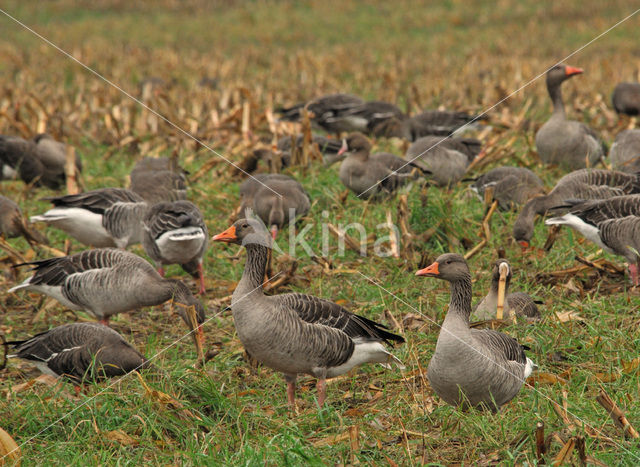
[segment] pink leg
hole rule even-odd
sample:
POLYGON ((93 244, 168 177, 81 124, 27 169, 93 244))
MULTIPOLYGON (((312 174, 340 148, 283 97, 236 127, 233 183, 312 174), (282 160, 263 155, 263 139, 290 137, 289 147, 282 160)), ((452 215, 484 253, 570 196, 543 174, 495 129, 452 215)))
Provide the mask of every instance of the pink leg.
POLYGON ((99 320, 99 323, 105 325, 105 326, 109 326, 109 317, 106 317, 99 320))
POLYGON ((639 286, 640 284, 639 263, 630 263, 629 266, 629 271, 631 276, 632 282, 634 286, 639 286))
POLYGON ((205 294, 205 288, 204 273, 202 263, 198 263, 198 267, 197 268, 199 277, 199 281, 200 285, 199 294, 205 294))
POLYGON ((165 272, 162 266, 159 266, 157 269, 157 271, 161 277, 164 277, 165 276, 165 272))
POLYGON ((295 390, 296 386, 295 381, 290 381, 292 382, 287 382, 287 391, 288 403, 290 407, 290 409, 294 412, 296 411, 295 396, 295 390))
POLYGON ((317 388, 317 398, 319 407, 322 407, 326 397, 326 383, 325 379, 318 379, 316 386, 317 388))

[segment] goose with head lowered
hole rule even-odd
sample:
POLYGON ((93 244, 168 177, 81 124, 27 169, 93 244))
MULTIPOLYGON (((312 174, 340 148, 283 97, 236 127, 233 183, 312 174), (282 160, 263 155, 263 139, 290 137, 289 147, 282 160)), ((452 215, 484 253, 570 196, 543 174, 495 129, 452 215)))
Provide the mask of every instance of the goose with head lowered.
POLYGON ((241 244, 246 248, 247 258, 243 275, 232 296, 231 308, 237 333, 248 354, 265 365, 284 374, 287 385, 288 403, 295 410, 295 385, 298 374, 308 374, 317 378, 318 404, 322 406, 326 396, 325 380, 345 373, 357 366, 366 363, 379 363, 387 366, 391 363, 401 363, 382 345, 390 341, 404 342, 403 338, 388 331, 384 326, 369 319, 352 313, 335 303, 309 295, 296 293, 268 296, 264 294, 262 285, 272 241, 267 231, 256 219, 242 219, 237 221, 228 229, 213 237, 214 241, 241 244))
POLYGON ((299 121, 302 116, 304 107, 310 112, 311 122, 316 126, 330 133, 334 133, 338 134, 345 131, 351 131, 352 125, 351 119, 344 114, 350 110, 365 103, 361 98, 350 94, 337 93, 318 97, 310 101, 303 103, 299 103, 290 107, 283 107, 276 110, 277 113, 281 114, 281 120, 288 121, 299 121))
POLYGON ((489 189, 493 189, 493 200, 498 201, 498 206, 503 210, 509 210, 525 203, 535 196, 544 195, 545 192, 543 182, 537 175, 527 168, 504 166, 495 168, 473 179, 466 179, 474 181, 470 188, 484 201, 485 192, 489 189))
POLYGON ((0 195, 0 236, 11 238, 22 236, 30 243, 48 243, 47 239, 37 231, 29 227, 26 222, 18 205, 12 200, 4 196, 0 195))
POLYGON ((155 203, 167 201, 187 200, 187 180, 185 176, 189 174, 178 163, 177 157, 165 158, 157 158, 143 157, 134 167, 130 175, 130 190, 141 196, 146 201, 150 203, 155 203))
POLYGON ((483 407, 495 411, 515 397, 518 393, 526 379, 537 366, 526 356, 524 347, 508 335, 489 329, 470 329, 469 324, 472 292, 471 283, 471 276, 467 263, 461 255, 448 253, 438 257, 430 266, 416 272, 418 276, 435 277, 450 282, 451 298, 448 310, 437 341, 436 348, 427 370, 427 377, 433 389, 445 402, 465 409, 471 407, 483 407))
POLYGON ((614 109, 619 114, 623 114, 631 116, 635 116, 640 115, 640 83, 632 82, 622 82, 615 86, 611 99, 614 109))

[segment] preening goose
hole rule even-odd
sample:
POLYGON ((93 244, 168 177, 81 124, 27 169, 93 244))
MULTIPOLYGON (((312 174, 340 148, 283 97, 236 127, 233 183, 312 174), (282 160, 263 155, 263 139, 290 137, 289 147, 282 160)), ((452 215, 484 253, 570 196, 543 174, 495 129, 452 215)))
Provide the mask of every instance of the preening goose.
POLYGON ((612 103, 615 110, 618 114, 625 114, 631 116, 636 116, 640 114, 640 83, 626 82, 617 84, 612 94, 612 103))
POLYGON ((640 172, 640 129, 629 129, 618 133, 610 150, 610 158, 612 166, 614 169, 633 174, 640 172))
POLYGON ((297 293, 270 296, 264 295, 262 287, 271 241, 267 232, 256 220, 243 219, 236 222, 227 230, 213 237, 214 241, 242 244, 247 250, 247 258, 243 275, 233 294, 231 305, 235 326, 239 337, 248 353, 263 364, 285 374, 289 404, 295 408, 295 382, 299 372, 317 377, 318 403, 321 407, 325 398, 325 379, 340 375, 363 363, 400 364, 399 360, 386 350, 383 343, 389 341, 404 342, 403 338, 390 332, 382 325, 361 316, 353 314, 335 303, 309 295, 297 293))
POLYGON ((208 243, 208 231, 201 212, 194 204, 188 201, 159 202, 149 209, 143 221, 144 225, 143 246, 146 252, 156 265, 160 275, 164 276, 163 265, 174 264, 180 264, 184 270, 190 274, 199 278, 200 290, 201 295, 205 293, 204 273, 202 264, 208 243))
POLYGON ((316 126, 330 133, 339 133, 345 131, 350 131, 351 126, 348 119, 343 118, 343 114, 350 109, 365 104, 363 100, 356 96, 348 94, 332 94, 319 97, 306 103, 300 103, 288 108, 284 107, 276 110, 281 114, 281 119, 287 121, 298 121, 302 115, 302 109, 306 107, 311 114, 311 122, 316 126))
POLYGON ((12 238, 20 236, 24 236, 29 243, 48 243, 47 239, 36 230, 30 229, 22 215, 21 211, 17 204, 10 199, 0 195, 0 235, 8 238, 12 238))
POLYGON ((473 138, 461 138, 451 137, 445 138, 437 136, 426 136, 419 139, 410 145, 404 157, 423 167, 432 173, 431 181, 439 186, 449 186, 461 180, 470 164, 481 151, 482 142, 473 138))
POLYGON ((130 175, 130 190, 138 194, 146 201, 150 203, 156 203, 166 201, 186 200, 187 196, 187 184, 186 175, 188 174, 178 163, 176 158, 153 158, 145 157, 138 162, 133 169, 130 175))
POLYGON ((162 278, 146 260, 132 253, 116 249, 91 249, 72 255, 25 263, 17 266, 30 266, 35 273, 22 283, 10 289, 9 293, 21 290, 33 291, 53 297, 65 306, 75 310, 84 310, 105 324, 115 314, 149 306, 159 305, 169 300, 174 300, 178 314, 192 331, 197 330, 196 346, 201 346, 203 336, 201 325, 205 318, 205 311, 201 302, 194 297, 186 285, 180 281, 162 278), (195 307, 197 324, 191 322, 186 310, 190 306, 195 307))
POLYGON ((472 407, 485 407, 495 411, 515 397, 526 379, 537 366, 525 355, 524 348, 514 339, 502 333, 489 329, 470 329, 469 324, 472 292, 471 283, 471 276, 466 262, 461 255, 449 253, 438 257, 435 262, 426 268, 415 272, 419 276, 436 277, 450 282, 451 298, 448 310, 437 341, 436 348, 428 367, 427 376, 434 391, 447 403, 465 408, 472 407))
POLYGON ((489 293, 478 303, 471 317, 477 320, 487 320, 495 318, 499 302, 500 279, 503 278, 504 284, 504 297, 503 309, 504 315, 508 317, 513 315, 522 317, 528 320, 538 320, 542 318, 535 302, 528 294, 521 292, 509 293, 509 288, 512 275, 512 270, 510 265, 505 259, 500 259, 495 263, 492 273, 492 279, 489 293))
POLYGON ((13 346, 15 353, 8 355, 8 358, 19 358, 36 365, 41 372, 56 377, 64 376, 77 383, 87 380, 94 381, 107 377, 123 375, 129 372, 149 367, 149 362, 117 332, 110 328, 97 323, 74 323, 60 326, 38 334, 26 340, 7 342, 13 346))
POLYGON ((551 192, 547 195, 533 198, 523 206, 514 224, 513 235, 516 241, 524 247, 528 247, 534 231, 534 220, 536 215, 545 215, 549 209, 556 206, 569 199, 603 199, 626 194, 640 193, 640 176, 617 171, 613 171, 593 169, 582 169, 570 173, 561 178, 551 192))
POLYGON ((411 117, 401 117, 395 116, 381 121, 375 124, 370 130, 376 137, 396 137, 405 139, 409 141, 415 141, 422 137, 429 136, 450 136, 463 128, 471 130, 478 128, 477 122, 481 120, 486 120, 486 116, 480 116, 457 111, 428 110, 411 117))
POLYGON ((535 196, 544 195, 545 191, 542 180, 534 173, 528 169, 520 167, 497 167, 474 179, 471 189, 478 194, 481 200, 484 200, 485 191, 491 186, 493 190, 493 200, 498 201, 498 206, 503 210, 510 210, 525 203, 535 196))
POLYGON ((240 215, 244 215, 246 209, 250 208, 270 228, 274 239, 278 230, 297 217, 304 216, 310 210, 310 200, 309 196, 300 183, 291 177, 281 174, 259 174, 244 181, 240 187, 241 201, 240 215))
POLYGON ((555 164, 574 170, 580 168, 592 166, 605 156, 606 152, 598 135, 589 127, 583 123, 571 120, 567 120, 561 92, 561 85, 567 79, 583 72, 582 69, 564 65, 558 65, 547 71, 546 82, 548 92, 553 104, 553 112, 551 117, 536 133, 535 141, 538 154, 544 163, 555 164))
POLYGON ((389 194, 393 193, 401 186, 416 178, 419 173, 430 174, 428 170, 408 161, 389 153, 381 153, 371 154, 371 142, 362 134, 357 132, 351 134, 344 142, 342 152, 348 151, 347 158, 340 164, 339 177, 343 184, 358 196, 364 199, 368 199, 384 193, 389 194))
POLYGON ((125 248, 130 245, 141 242, 143 229, 142 220, 148 208, 147 203, 137 194, 129 190, 117 188, 104 188, 77 194, 57 197, 45 198, 53 203, 54 207, 43 214, 31 217, 31 222, 44 222, 62 230, 83 244, 95 247, 114 247, 125 248))

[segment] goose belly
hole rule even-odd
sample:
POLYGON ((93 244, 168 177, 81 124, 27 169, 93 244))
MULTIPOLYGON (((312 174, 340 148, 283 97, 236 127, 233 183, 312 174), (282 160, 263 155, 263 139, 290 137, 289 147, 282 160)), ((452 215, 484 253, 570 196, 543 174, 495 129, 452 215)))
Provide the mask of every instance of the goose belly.
POLYGON ((206 241, 205 234, 201 228, 197 227, 187 227, 166 232, 156 239, 156 243, 165 264, 181 264, 186 263, 198 257, 202 251, 203 243, 206 241))
POLYGON ((66 307, 75 310, 81 310, 84 308, 78 304, 71 301, 64 295, 63 290, 61 286, 55 286, 40 284, 35 285, 29 285, 25 287, 28 290, 32 290, 43 294, 53 298, 59 302, 66 307))
POLYGON ((51 225, 64 231, 83 244, 95 247, 114 247, 116 245, 112 237, 102 224, 103 216, 85 209, 79 208, 54 208, 39 216, 35 216, 30 219, 33 221, 41 221, 51 225))

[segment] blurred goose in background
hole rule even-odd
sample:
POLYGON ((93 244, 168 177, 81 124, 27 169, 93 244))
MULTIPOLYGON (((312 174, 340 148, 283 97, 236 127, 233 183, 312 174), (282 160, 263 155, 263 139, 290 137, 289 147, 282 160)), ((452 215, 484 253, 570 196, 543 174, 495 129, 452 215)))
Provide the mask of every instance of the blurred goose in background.
POLYGON ((634 286, 640 286, 640 218, 636 215, 602 221, 597 225, 598 233, 601 243, 606 251, 622 256, 627 260, 631 279, 634 286))
POLYGON ((350 119, 344 116, 345 112, 353 108, 364 104, 365 102, 358 97, 350 94, 332 94, 319 97, 308 102, 297 104, 291 107, 276 109, 276 112, 281 114, 281 120, 288 121, 299 121, 302 116, 302 110, 306 107, 308 111, 312 113, 310 117, 313 124, 318 127, 330 133, 340 134, 341 132, 350 131, 351 126, 350 119))
POLYGON ((443 187, 452 185, 462 179, 470 163, 480 154, 482 147, 481 141, 471 138, 466 138, 431 136, 427 136, 418 139, 410 145, 405 155, 406 159, 428 170, 432 173, 431 181, 437 185, 443 187))
POLYGON ((274 240, 278 231, 295 218, 306 215, 311 207, 309 196, 300 183, 291 177, 281 174, 259 174, 245 180, 240 187, 241 202, 240 215, 244 217, 246 209, 251 209, 264 223, 271 230, 274 240))
POLYGON ((542 161, 549 164, 556 164, 572 170, 592 166, 606 156, 606 149, 597 134, 589 127, 582 122, 567 120, 561 90, 561 86, 563 82, 573 76, 583 73, 582 69, 562 64, 553 67, 546 73, 546 83, 548 92, 553 104, 553 113, 549 120, 540 128, 536 134, 535 140, 537 151, 542 161))
POLYGON ((640 114, 640 83, 627 82, 617 84, 612 94, 612 104, 615 110, 619 114, 623 114, 631 116, 636 116, 640 114))
POLYGON ((38 334, 26 340, 8 342, 13 348, 14 353, 7 356, 9 358, 19 358, 37 366, 42 373, 57 377, 66 377, 79 384, 86 380, 97 381, 105 377, 112 377, 149 367, 150 363, 115 330, 97 323, 74 323, 60 326, 38 334))
MULTIPOLYGON (((254 150, 255 163, 247 168, 248 173, 256 170, 258 161, 264 161, 270 169, 279 170, 291 166, 292 162, 292 154, 294 150, 301 153, 304 139, 304 134, 299 134, 294 136, 284 136, 280 138, 277 143, 277 150, 280 152, 279 157, 279 164, 276 163, 276 155, 273 150, 264 148, 254 150)), ((340 140, 328 138, 320 135, 313 135, 311 142, 317 144, 323 158, 323 163, 327 166, 345 158, 337 155, 341 148, 342 144, 340 140)))
POLYGON ((142 220, 148 208, 147 204, 142 197, 129 190, 118 188, 103 188, 83 193, 43 199, 53 202, 54 207, 43 214, 31 217, 31 222, 44 222, 62 230, 83 244, 95 247, 116 247, 123 248, 142 241, 142 220))
POLYGON ((513 235, 516 241, 523 247, 528 247, 534 231, 534 220, 536 215, 546 215, 548 210, 561 204, 566 200, 577 199, 603 199, 627 194, 640 193, 640 175, 632 174, 616 171, 593 169, 581 169, 570 173, 561 178, 549 194, 533 198, 523 206, 513 226, 513 235))
POLYGON ((495 264, 492 271, 492 277, 491 286, 489 292, 478 304, 474 310, 472 317, 475 320, 488 320, 496 318, 496 314, 499 302, 499 295, 500 283, 501 277, 504 282, 503 297, 504 298, 503 309, 504 315, 508 317, 513 315, 524 318, 528 320, 540 320, 541 316, 536 303, 528 294, 521 292, 509 293, 509 288, 512 275, 512 270, 510 265, 506 259, 499 259, 495 264))
POLYGON ((351 134, 344 142, 342 152, 348 152, 346 159, 341 163, 339 177, 343 184, 359 197, 368 199, 383 193, 392 194, 401 186, 418 177, 416 171, 429 174, 428 170, 414 163, 389 153, 382 153, 370 154, 372 146, 367 137, 358 132, 351 134))
POLYGON ((450 282, 451 299, 447 313, 438 338, 435 351, 428 366, 427 375, 432 388, 446 403, 465 409, 469 407, 485 407, 495 412, 517 395, 526 379, 537 366, 525 355, 524 348, 514 339, 502 333, 489 329, 470 329, 469 322, 472 295, 471 276, 467 263, 461 255, 449 253, 438 257, 435 262, 426 268, 415 272, 419 276, 435 277, 450 282))
POLYGON ((110 317, 118 313, 131 311, 140 308, 158 305, 172 299, 176 304, 176 311, 191 331, 198 331, 193 334, 200 355, 203 336, 201 325, 205 318, 205 310, 201 302, 194 297, 186 285, 180 281, 162 278, 146 260, 130 252, 111 248, 87 250, 73 255, 25 263, 16 266, 30 266, 34 274, 18 285, 10 289, 10 293, 22 290, 38 292, 54 298, 63 305, 74 310, 84 310, 107 326, 110 317), (193 306, 195 310, 197 323, 192 323, 186 309, 193 306))
POLYGON ((357 366, 366 363, 380 363, 387 366, 393 362, 401 365, 400 361, 384 348, 383 343, 391 341, 404 342, 403 338, 388 331, 384 326, 366 318, 352 313, 335 303, 309 295, 294 293, 268 296, 264 294, 262 286, 271 243, 268 233, 256 220, 241 219, 223 232, 213 237, 213 241, 218 241, 243 245, 247 251, 247 259, 242 277, 233 293, 231 305, 236 331, 248 354, 265 365, 283 373, 287 382, 287 392, 289 405, 295 410, 295 385, 298 373, 304 373, 318 378, 318 405, 323 406, 326 393, 325 380, 345 373, 357 366))
POLYGON ((350 127, 344 131, 354 132, 371 133, 374 129, 387 120, 395 118, 403 120, 407 118, 405 115, 396 105, 381 101, 369 101, 360 105, 352 107, 341 114, 342 119, 345 121, 345 127, 350 127))
POLYGON ((629 129, 618 133, 610 150, 610 159, 613 168, 624 172, 633 173, 640 172, 640 129, 629 129))
POLYGON ((201 212, 194 204, 188 201, 160 202, 149 209, 143 221, 144 225, 143 246, 148 256, 154 261, 160 275, 164 276, 163 265, 180 264, 186 272, 199 278, 199 293, 204 295, 205 291, 204 273, 202 264, 208 243, 208 231, 201 212))
POLYGON ((471 188, 483 201, 485 192, 489 187, 493 187, 493 200, 498 201, 498 206, 503 210, 510 210, 525 203, 535 196, 544 195, 545 191, 542 180, 533 172, 527 168, 517 167, 497 167, 474 179, 471 188))
POLYGON ((153 204, 158 202, 184 200, 187 198, 187 182, 186 175, 188 174, 178 163, 177 158, 153 158, 145 157, 139 161, 134 167, 130 175, 130 190, 138 194, 146 201, 153 204))
POLYGON ((394 137, 402 138, 409 141, 416 141, 420 138, 428 136, 447 136, 452 135, 459 131, 474 130, 479 129, 480 121, 488 119, 483 115, 475 115, 460 111, 428 110, 411 117, 405 116, 402 117, 396 116, 385 119, 375 123, 369 130, 375 137, 385 137, 389 138, 394 137))
POLYGON ((7 238, 14 238, 22 235, 29 243, 48 243, 46 237, 36 230, 29 228, 18 205, 10 199, 4 196, 0 195, 0 235, 7 238))

